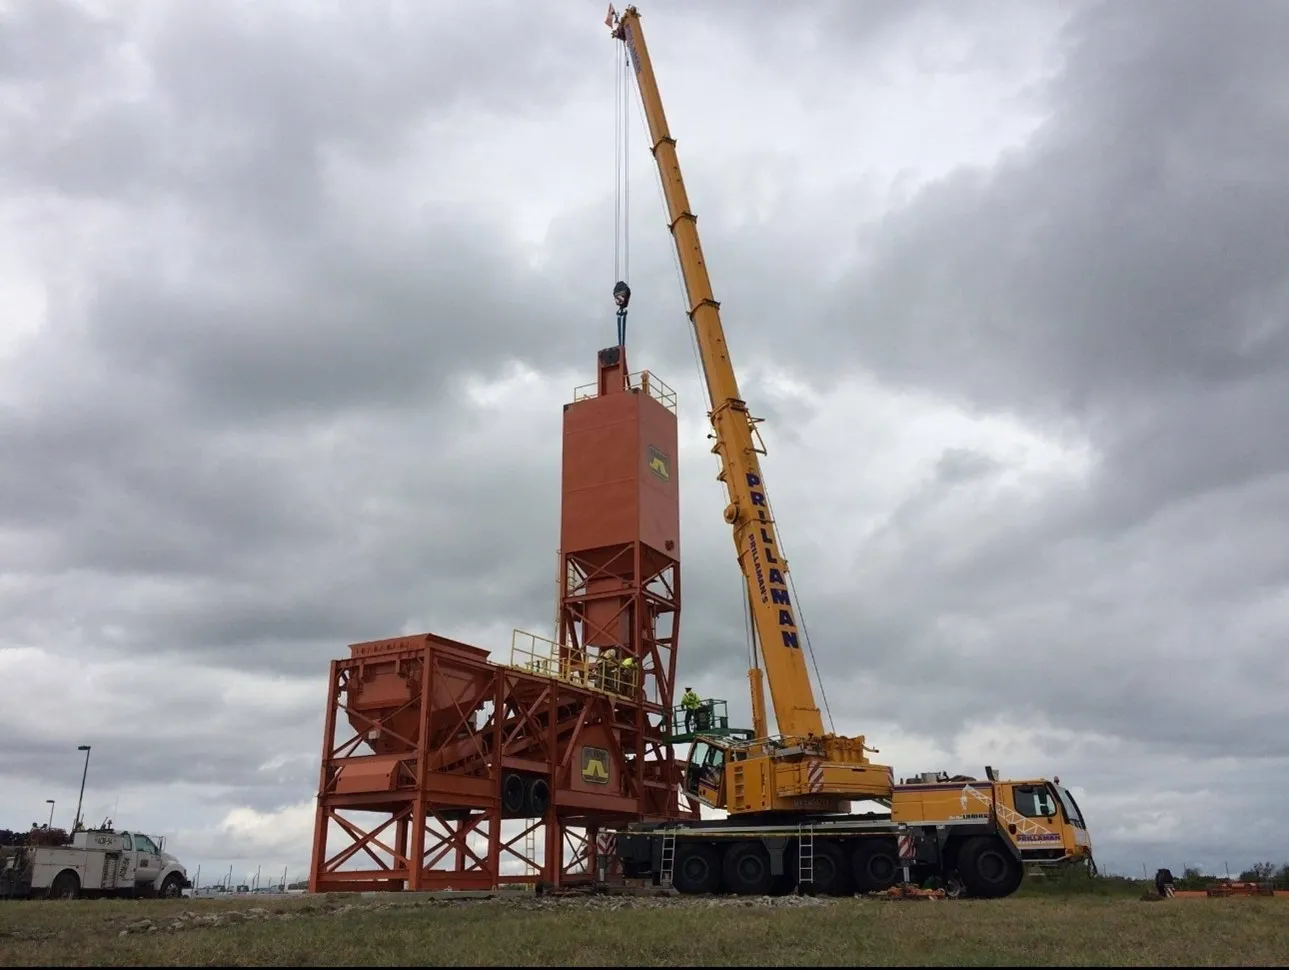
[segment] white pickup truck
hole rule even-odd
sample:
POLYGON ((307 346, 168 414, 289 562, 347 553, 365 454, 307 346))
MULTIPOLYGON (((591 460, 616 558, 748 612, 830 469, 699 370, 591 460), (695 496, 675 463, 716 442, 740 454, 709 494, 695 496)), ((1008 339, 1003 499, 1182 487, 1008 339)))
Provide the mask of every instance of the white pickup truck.
POLYGON ((108 828, 76 831, 70 845, 29 845, 0 848, 0 897, 39 897, 72 899, 82 896, 137 896, 177 898, 191 885, 185 867, 148 836, 108 828))

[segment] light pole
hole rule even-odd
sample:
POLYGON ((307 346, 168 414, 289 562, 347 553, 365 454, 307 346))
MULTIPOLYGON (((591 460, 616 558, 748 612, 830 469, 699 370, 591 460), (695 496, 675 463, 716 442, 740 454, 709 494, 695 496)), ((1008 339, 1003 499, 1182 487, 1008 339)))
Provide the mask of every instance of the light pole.
POLYGON ((52 824, 54 812, 55 800, 53 799, 46 799, 46 802, 51 806, 49 814, 49 820, 47 824, 47 829, 52 831, 52 824))
POLYGON ((79 745, 77 751, 85 751, 85 759, 80 793, 74 826, 74 831, 80 827, 81 819, 81 810, 90 754, 91 745, 79 745))

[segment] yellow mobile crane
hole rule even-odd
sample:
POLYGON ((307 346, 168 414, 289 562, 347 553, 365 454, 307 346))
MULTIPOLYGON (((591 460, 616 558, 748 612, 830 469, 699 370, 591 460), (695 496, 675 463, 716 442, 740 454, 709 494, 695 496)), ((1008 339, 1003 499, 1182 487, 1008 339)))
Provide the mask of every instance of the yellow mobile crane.
POLYGON ((710 418, 729 502, 724 511, 746 583, 755 634, 750 680, 753 726, 751 734, 702 730, 693 739, 683 781, 686 794, 727 814, 727 818, 674 824, 635 824, 616 834, 614 853, 624 876, 672 884, 681 892, 763 893, 795 886, 831 893, 886 890, 903 878, 940 877, 951 891, 986 897, 1009 895, 1019 887, 1025 864, 1060 865, 1086 860, 1092 872, 1090 839, 1075 799, 1057 780, 1003 781, 987 766, 986 780, 929 772, 896 785, 891 767, 870 761, 864 736, 848 737, 827 732, 813 695, 788 576, 758 458, 766 452, 738 387, 697 231, 636 7, 628 5, 619 18, 611 5, 606 22, 625 49, 638 84, 711 404, 710 418), (768 681, 779 735, 769 736, 758 651, 768 681), (853 800, 880 802, 890 811, 858 815, 848 811, 853 800))

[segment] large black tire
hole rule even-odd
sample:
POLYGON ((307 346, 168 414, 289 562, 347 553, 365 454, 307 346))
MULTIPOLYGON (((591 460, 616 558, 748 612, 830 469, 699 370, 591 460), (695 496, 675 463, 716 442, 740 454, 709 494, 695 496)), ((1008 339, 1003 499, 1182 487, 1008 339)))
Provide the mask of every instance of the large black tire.
POLYGON ((165 899, 174 899, 181 898, 183 893, 182 878, 178 873, 170 873, 162 882, 157 891, 157 897, 165 899))
POLYGON ((550 786, 544 778, 538 777, 531 779, 525 787, 527 818, 544 818, 550 805, 550 786))
POLYGON ((1011 895, 1020 887, 1023 876, 1023 868, 999 838, 992 836, 976 836, 965 842, 958 853, 957 862, 958 872, 969 895, 978 898, 999 898, 1011 895))
POLYGON ((886 891, 899 881, 902 871, 899 860, 897 847, 893 839, 876 837, 859 838, 852 854, 852 872, 856 890, 863 893, 886 891))
POLYGON ((698 843, 682 844, 677 847, 672 883, 674 888, 681 894, 714 894, 719 892, 721 884, 721 869, 719 856, 714 848, 709 845, 698 843))
POLYGON ((80 881, 78 876, 74 871, 64 870, 57 875, 51 884, 48 891, 48 899, 77 899, 80 894, 80 881))
POLYGON ((501 794, 503 814, 513 818, 518 816, 524 811, 526 796, 524 781, 522 777, 513 773, 508 773, 503 777, 501 794))
POLYGON ((724 861, 723 870, 725 885, 731 892, 741 895, 770 895, 774 884, 768 852, 759 841, 737 842, 727 850, 724 861))
POLYGON ((790 876, 792 884, 798 886, 801 892, 814 895, 842 896, 850 894, 853 881, 846 853, 838 844, 827 840, 817 840, 814 846, 813 881, 799 885, 800 868, 799 848, 795 848, 788 854, 791 858, 785 859, 785 865, 791 865, 790 876))

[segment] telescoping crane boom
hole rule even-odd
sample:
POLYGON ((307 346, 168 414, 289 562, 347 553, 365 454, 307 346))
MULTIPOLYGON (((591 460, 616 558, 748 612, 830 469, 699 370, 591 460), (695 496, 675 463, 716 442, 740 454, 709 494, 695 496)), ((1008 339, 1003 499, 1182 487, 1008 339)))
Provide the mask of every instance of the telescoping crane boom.
POLYGON ((779 734, 770 737, 756 652, 749 675, 754 725, 751 738, 699 728, 684 767, 683 790, 691 797, 727 813, 727 818, 677 822, 635 822, 616 834, 612 854, 623 878, 648 878, 687 893, 733 892, 758 894, 798 887, 831 894, 889 890, 902 874, 905 881, 941 880, 947 890, 985 897, 1007 896, 1019 887, 1025 865, 1058 866, 1085 862, 1092 873, 1090 837, 1076 801, 1057 779, 1003 780, 987 765, 984 779, 928 771, 896 783, 891 768, 868 761, 864 736, 848 737, 825 731, 802 651, 804 642, 758 456, 765 453, 737 382, 698 235, 636 8, 629 5, 619 18, 611 5, 606 21, 616 39, 623 43, 636 77, 665 200, 711 406, 710 416, 728 500, 725 512, 748 593, 755 637, 770 689, 779 734), (851 801, 882 801, 889 811, 852 814, 851 801))
POLYGON ((761 671, 754 663, 749 671, 755 739, 742 751, 742 797, 723 807, 732 812, 768 811, 793 807, 828 808, 853 798, 889 799, 893 782, 891 768, 869 762, 864 737, 845 737, 825 732, 821 713, 815 702, 788 579, 788 566, 782 555, 758 456, 764 453, 754 419, 741 396, 703 254, 694 213, 691 209, 636 7, 627 6, 617 23, 614 34, 626 45, 641 96, 653 154, 658 167, 712 409, 710 416, 728 500, 723 516, 732 529, 735 548, 746 583, 757 643, 768 680, 779 736, 770 740, 765 718, 761 671))

